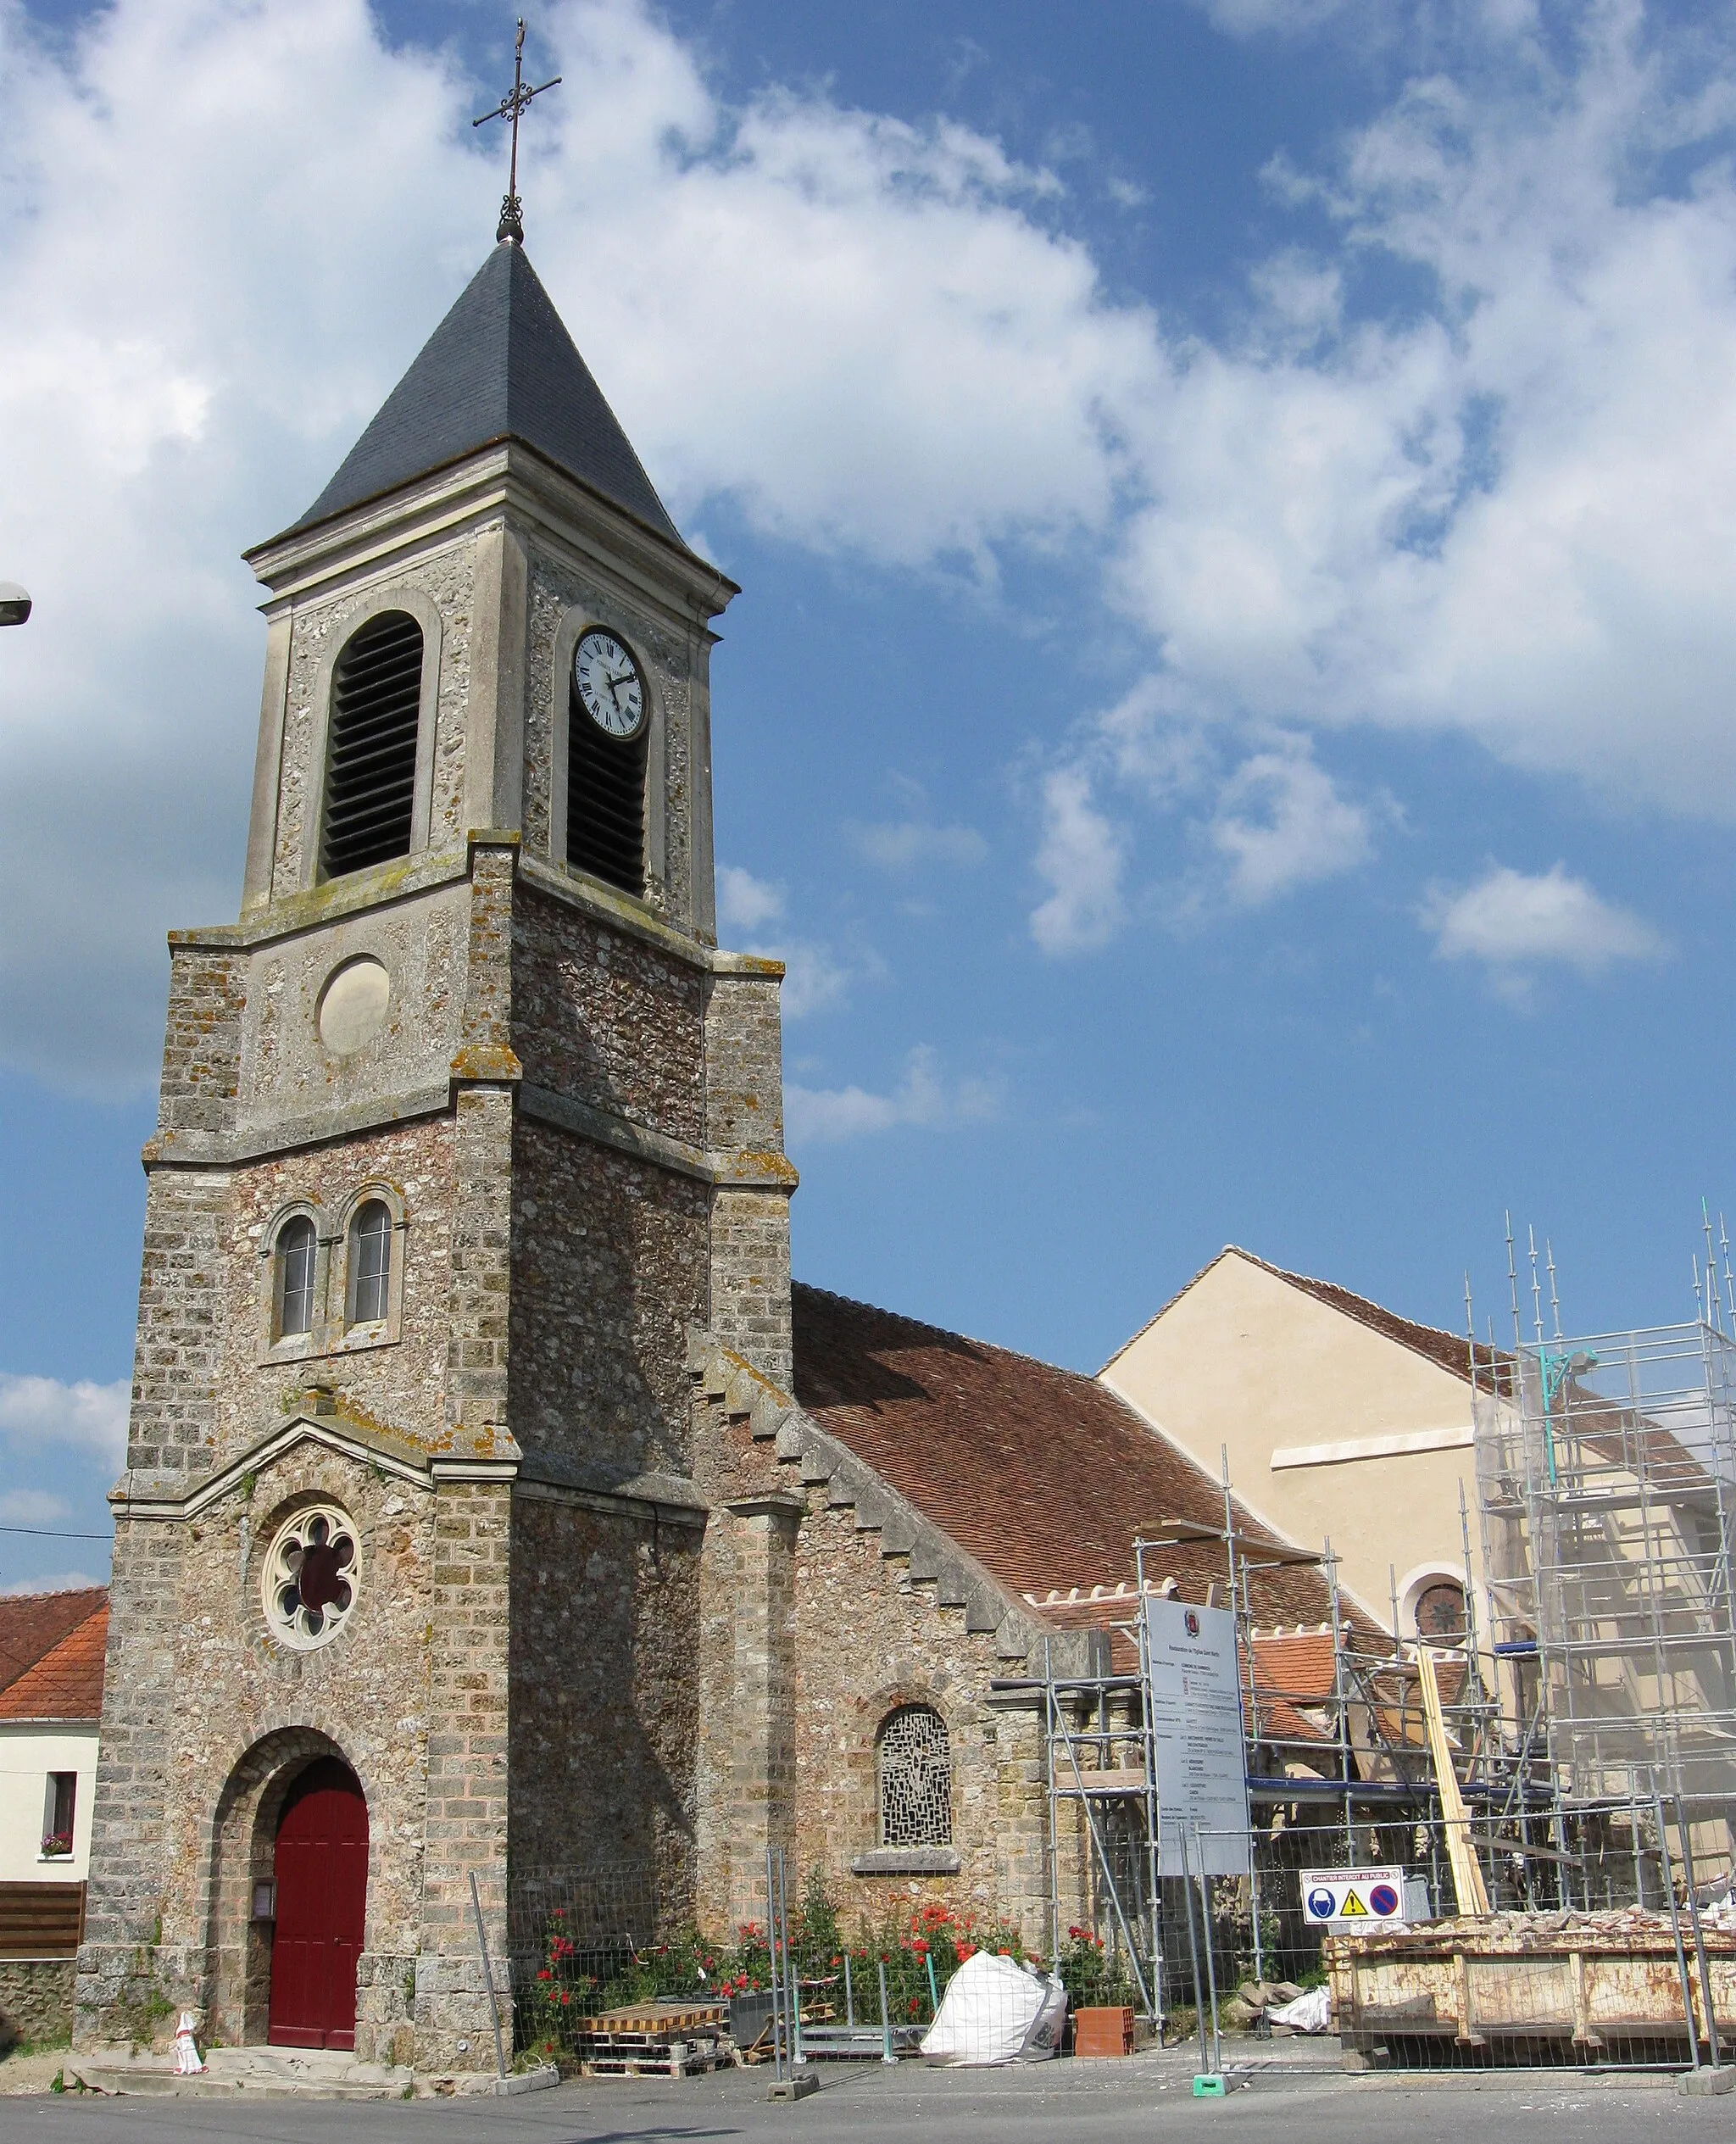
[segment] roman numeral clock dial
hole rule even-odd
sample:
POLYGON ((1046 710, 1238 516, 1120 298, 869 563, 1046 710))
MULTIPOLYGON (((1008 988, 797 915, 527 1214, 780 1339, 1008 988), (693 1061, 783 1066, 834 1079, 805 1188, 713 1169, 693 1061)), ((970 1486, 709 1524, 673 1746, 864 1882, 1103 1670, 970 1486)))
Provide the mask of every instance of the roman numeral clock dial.
POLYGON ((643 680, 634 658, 622 643, 608 632, 594 630, 586 632, 577 643, 574 658, 574 683, 583 708, 596 726, 611 738, 624 740, 635 737, 643 724, 645 710, 643 680))

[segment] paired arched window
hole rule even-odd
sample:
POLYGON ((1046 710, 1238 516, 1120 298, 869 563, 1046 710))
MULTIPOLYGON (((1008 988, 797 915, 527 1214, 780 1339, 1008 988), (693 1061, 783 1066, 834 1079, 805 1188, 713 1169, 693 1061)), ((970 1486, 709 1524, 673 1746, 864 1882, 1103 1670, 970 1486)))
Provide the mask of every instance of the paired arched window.
POLYGON ((305 1215, 294 1215, 281 1225, 275 1239, 274 1284, 275 1338, 287 1339, 305 1336, 313 1331, 317 1239, 314 1222, 305 1215))
POLYGON ((941 1715, 931 1707, 912 1703, 893 1711, 882 1725, 878 1749, 881 1845, 886 1847, 943 1846, 952 1843, 952 1763, 948 1730, 941 1715))
POLYGON ((359 1209, 351 1224, 348 1261, 348 1322, 353 1324, 377 1322, 387 1317, 390 1293, 392 1216, 383 1200, 370 1200, 359 1209))
POLYGON ((421 626, 408 612, 395 610, 381 612, 362 626, 343 649, 333 671, 320 844, 320 869, 326 877, 338 877, 410 852, 415 809, 424 646, 421 626))
POLYGON ((284 1214, 267 1233, 264 1255, 268 1266, 261 1291, 262 1344, 265 1358, 287 1347, 298 1356, 378 1345, 399 1338, 403 1292, 401 1233, 406 1224, 397 1194, 365 1185, 353 1195, 347 1218, 337 1224, 305 1208, 284 1214))

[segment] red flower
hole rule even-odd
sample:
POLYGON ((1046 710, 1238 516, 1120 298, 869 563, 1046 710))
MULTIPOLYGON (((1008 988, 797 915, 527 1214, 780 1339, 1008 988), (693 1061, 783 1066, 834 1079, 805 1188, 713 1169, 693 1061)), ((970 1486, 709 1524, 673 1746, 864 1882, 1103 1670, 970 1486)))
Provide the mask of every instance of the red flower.
POLYGON ((959 1962, 962 1964, 976 1953, 976 1946, 966 1941, 960 1941, 956 1947, 959 1962))
POLYGON ((551 1971, 546 1968, 539 1970, 538 1978, 543 1980, 550 1980, 553 1976, 551 1971))

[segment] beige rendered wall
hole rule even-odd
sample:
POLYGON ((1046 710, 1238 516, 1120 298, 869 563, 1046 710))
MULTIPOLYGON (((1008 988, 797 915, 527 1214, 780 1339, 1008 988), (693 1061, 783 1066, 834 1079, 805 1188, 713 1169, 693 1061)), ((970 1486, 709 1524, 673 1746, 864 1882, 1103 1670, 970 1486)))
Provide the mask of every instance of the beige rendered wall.
POLYGON ((0 1724, 0 1882, 82 1881, 87 1874, 93 1790, 97 1753, 97 1724, 19 1722, 0 1724), (75 1804, 74 1852, 70 1858, 46 1859, 42 1853, 48 1776, 54 1772, 74 1772, 79 1776, 75 1804))
POLYGON ((1283 1535, 1310 1549, 1329 1536, 1339 1560, 1340 1584, 1381 1628, 1390 1625, 1390 1568, 1400 1585, 1430 1565, 1463 1576, 1458 1485, 1464 1481, 1477 1576, 1481 1575, 1468 1385, 1425 1357, 1313 1297, 1253 1260, 1228 1250, 1103 1370, 1100 1379, 1216 1478, 1226 1445, 1236 1494, 1283 1535), (1351 1443, 1461 1428, 1461 1447, 1273 1470, 1273 1452, 1299 1446, 1351 1443))

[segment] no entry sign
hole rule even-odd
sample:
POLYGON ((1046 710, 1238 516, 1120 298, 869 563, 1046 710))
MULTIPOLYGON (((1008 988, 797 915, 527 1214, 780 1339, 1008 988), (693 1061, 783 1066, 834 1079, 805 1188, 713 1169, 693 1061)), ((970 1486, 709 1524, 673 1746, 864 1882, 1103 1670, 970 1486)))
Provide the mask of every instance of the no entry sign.
POLYGON ((1352 1930, 1360 1927, 1372 1931, 1383 1923, 1397 1923, 1405 1918, 1404 1871, 1399 1867, 1384 1867, 1357 1869, 1303 1870, 1299 1877, 1304 1918, 1311 1924, 1352 1930))

